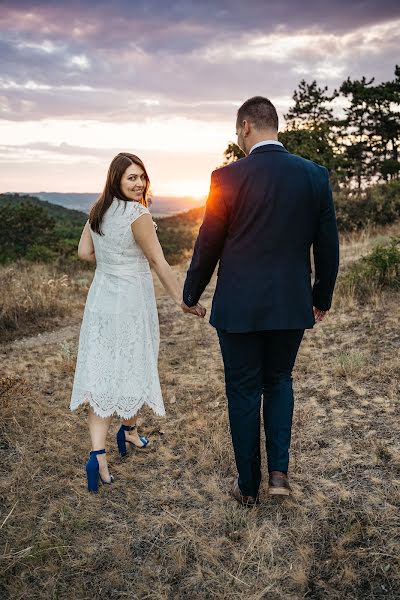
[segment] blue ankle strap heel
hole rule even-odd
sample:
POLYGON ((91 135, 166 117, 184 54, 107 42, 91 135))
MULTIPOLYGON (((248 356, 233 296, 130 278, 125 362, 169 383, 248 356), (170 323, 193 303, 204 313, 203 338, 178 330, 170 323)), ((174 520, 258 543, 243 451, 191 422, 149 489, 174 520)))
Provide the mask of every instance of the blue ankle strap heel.
POLYGON ((113 483, 114 479, 110 473, 110 482, 104 481, 101 477, 99 471, 99 465, 97 455, 106 453, 106 449, 100 449, 102 450, 90 451, 89 458, 86 464, 86 469, 88 489, 89 492, 97 492, 98 488, 99 478, 103 485, 109 485, 113 483))
POLYGON ((126 456, 127 450, 126 444, 128 443, 130 444, 139 450, 146 448, 149 443, 149 439, 143 436, 139 438, 144 446, 138 446, 125 438, 125 431, 132 431, 136 429, 136 425, 132 426, 122 425, 118 431, 116 436, 117 440, 118 449, 121 456, 122 457, 126 456))

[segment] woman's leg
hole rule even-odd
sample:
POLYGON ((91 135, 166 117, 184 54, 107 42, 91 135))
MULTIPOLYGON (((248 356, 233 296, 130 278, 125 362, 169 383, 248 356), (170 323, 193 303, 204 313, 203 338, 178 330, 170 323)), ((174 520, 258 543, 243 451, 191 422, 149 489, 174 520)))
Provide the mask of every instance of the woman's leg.
MULTIPOLYGON (((108 431, 112 418, 111 416, 103 418, 95 414, 91 406, 89 412, 88 421, 91 440, 92 450, 99 450, 105 448, 106 444, 106 439, 108 431)), ((109 482, 110 478, 107 461, 106 454, 97 455, 100 474, 103 480, 109 482)))
MULTIPOLYGON (((138 435, 137 429, 132 430, 134 431, 125 431, 125 439, 134 443, 136 446, 141 447, 144 445, 140 438, 139 433, 138 435)), ((138 417, 136 414, 135 416, 127 420, 123 420, 121 421, 123 425, 128 426, 136 426, 137 421, 138 417)))

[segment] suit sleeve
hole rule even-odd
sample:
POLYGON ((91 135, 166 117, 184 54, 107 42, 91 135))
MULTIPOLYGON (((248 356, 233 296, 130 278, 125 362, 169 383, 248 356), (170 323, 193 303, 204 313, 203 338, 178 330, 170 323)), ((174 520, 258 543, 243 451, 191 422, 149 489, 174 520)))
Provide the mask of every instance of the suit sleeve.
POLYGON ((222 192, 223 191, 217 173, 214 171, 211 176, 211 183, 204 216, 194 248, 193 256, 187 274, 183 292, 183 301, 188 306, 192 306, 196 305, 209 282, 215 269, 217 263, 220 258, 226 237, 228 225, 228 215, 222 192))
POLYGON ((316 308, 325 311, 330 309, 332 302, 332 298, 339 266, 339 242, 335 211, 333 200, 332 191, 329 180, 329 175, 327 169, 325 169, 324 178, 321 194, 321 206, 319 220, 316 234, 313 243, 313 251, 315 270, 315 278, 313 288, 313 303, 316 308))

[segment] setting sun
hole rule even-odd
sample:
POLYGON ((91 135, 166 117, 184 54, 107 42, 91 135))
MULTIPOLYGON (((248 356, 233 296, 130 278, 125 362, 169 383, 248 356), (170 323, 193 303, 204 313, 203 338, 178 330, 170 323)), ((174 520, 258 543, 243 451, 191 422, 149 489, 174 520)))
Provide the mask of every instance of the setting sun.
POLYGON ((188 180, 184 180, 172 182, 168 185, 163 185, 163 194, 170 195, 178 197, 191 197, 195 200, 201 200, 202 198, 206 199, 209 189, 209 179, 201 180, 196 180, 190 179, 188 180))

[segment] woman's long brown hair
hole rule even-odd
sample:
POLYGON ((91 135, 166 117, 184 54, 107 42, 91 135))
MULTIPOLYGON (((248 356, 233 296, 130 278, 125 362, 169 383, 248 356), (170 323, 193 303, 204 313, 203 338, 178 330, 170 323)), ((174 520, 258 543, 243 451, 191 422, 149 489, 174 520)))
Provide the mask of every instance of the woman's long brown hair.
POLYGON ((123 175, 126 170, 131 164, 135 164, 143 169, 146 179, 146 186, 142 198, 139 202, 147 207, 148 203, 147 198, 150 183, 148 175, 144 165, 140 158, 133 154, 127 153, 119 153, 112 161, 109 167, 105 186, 103 191, 93 206, 91 207, 89 215, 89 222, 92 230, 97 233, 103 235, 101 228, 102 221, 105 213, 113 201, 114 197, 121 200, 131 202, 133 201, 123 195, 120 188, 120 183, 123 175))

